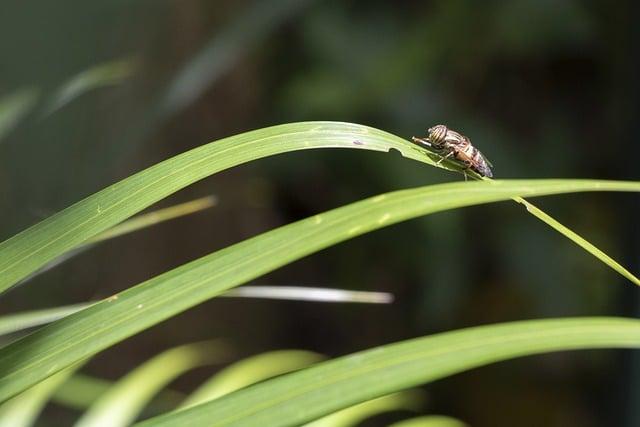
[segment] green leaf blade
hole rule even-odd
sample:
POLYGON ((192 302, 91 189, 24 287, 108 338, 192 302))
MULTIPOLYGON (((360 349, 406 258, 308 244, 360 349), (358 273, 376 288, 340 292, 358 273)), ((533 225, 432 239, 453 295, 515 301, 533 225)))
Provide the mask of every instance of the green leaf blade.
POLYGON ((386 152, 392 149, 400 151, 403 156, 428 163, 434 163, 426 153, 408 141, 383 131, 360 125, 335 122, 304 122, 276 126, 257 130, 218 140, 168 159, 104 189, 35 225, 0 244, 0 293, 50 261, 145 208, 179 190, 208 176, 229 168, 261 158, 296 150, 324 148, 342 148, 363 149, 386 152))
POLYGON ((33 88, 23 88, 0 98, 0 140, 14 128, 32 109, 36 103, 39 94, 37 90, 33 88))
POLYGON ((60 386, 79 368, 81 363, 60 372, 48 378, 35 386, 6 402, 0 405, 0 427, 26 427, 34 425, 41 412, 51 397, 60 386))
POLYGON ((513 358, 555 351, 606 348, 640 348, 640 320, 616 318, 573 318, 526 321, 470 328, 402 342, 376 348, 336 359, 244 389, 214 401, 184 410, 153 418, 137 425, 141 427, 155 427, 179 425, 202 426, 264 426, 281 427, 298 425, 355 404, 484 365, 513 358))
POLYGON ((545 223, 576 244, 633 283, 640 287, 640 279, 604 252, 588 241, 570 229, 559 222, 536 206, 520 197, 513 198, 518 203, 523 204, 529 213, 545 223))
POLYGON ((181 403, 180 408, 190 407, 211 400, 215 399, 244 387, 269 378, 303 368, 325 359, 323 355, 303 350, 278 350, 256 355, 237 362, 225 368, 201 385, 181 403))
POLYGON ((439 415, 431 415, 429 416, 418 417, 396 422, 388 427, 469 427, 466 423, 451 417, 439 415))
POLYGON ((368 418, 385 412, 405 410, 406 411, 418 411, 426 399, 425 393, 420 390, 408 390, 387 395, 352 406, 329 415, 304 425, 304 427, 349 427, 358 426, 368 418))
POLYGON ((139 415, 142 410, 156 394, 175 378, 189 370, 205 365, 220 361, 220 359, 228 357, 229 350, 222 343, 206 342, 180 346, 165 351, 142 364, 115 383, 85 412, 75 425, 79 427, 91 427, 106 426, 117 427, 130 425, 139 415))
POLYGON ((0 349, 0 402, 68 366, 225 291, 327 247, 363 234, 410 218, 450 209, 504 200, 519 196, 539 196, 567 192, 603 190, 640 191, 640 183, 563 180, 521 181, 502 181, 443 184, 384 194, 311 217, 279 228, 226 248, 165 273, 49 325, 5 347, 0 349))

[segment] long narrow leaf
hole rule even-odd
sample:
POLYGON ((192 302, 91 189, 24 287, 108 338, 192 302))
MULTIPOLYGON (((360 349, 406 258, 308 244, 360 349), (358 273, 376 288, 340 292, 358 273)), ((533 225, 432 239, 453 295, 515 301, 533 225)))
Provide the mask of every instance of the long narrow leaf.
POLYGON ((391 394, 367 401, 347 408, 304 425, 304 427, 352 427, 357 426, 366 419, 385 412, 402 410, 413 411, 417 411, 424 402, 426 394, 418 390, 410 390, 391 394))
POLYGON ((196 426, 260 426, 281 427, 298 425, 363 401, 432 381, 487 364, 523 356, 563 350, 606 348, 640 348, 640 320, 616 318, 575 318, 526 321, 477 327, 406 341, 369 350, 336 359, 244 389, 208 403, 148 420, 136 426, 154 427, 182 425, 196 426))
POLYGON ((95 65, 77 74, 61 85, 48 102, 43 114, 47 116, 83 94, 95 89, 111 86, 119 84, 132 76, 137 68, 137 61, 133 58, 125 58, 123 59, 117 59, 95 65))
POLYGON ((139 415, 142 410, 161 389, 178 376, 187 371, 203 365, 219 362, 223 358, 228 357, 228 348, 220 343, 205 342, 185 345, 168 350, 154 357, 137 368, 118 381, 85 412, 77 423, 76 427, 91 427, 104 426, 117 427, 130 425, 139 415))
POLYGON ((284 286, 242 286, 228 291, 220 295, 224 297, 241 298, 250 298, 284 300, 337 303, 355 303, 378 304, 388 304, 393 302, 393 294, 384 292, 355 291, 340 289, 312 287, 284 286))
POLYGON ((533 204, 520 197, 515 197, 515 201, 524 205, 528 212, 547 224, 560 233, 578 245, 626 278, 640 287, 640 279, 633 274, 601 250, 564 225, 559 222, 533 204))
POLYGON ((380 195, 287 225, 226 248, 172 270, 45 327, 5 347, 0 349, 0 401, 7 399, 60 370, 143 330, 223 292, 324 248, 374 230, 418 216, 455 208, 505 200, 518 196, 532 196, 594 190, 640 191, 640 183, 566 180, 529 180, 458 183, 430 186, 380 195))
POLYGON ((250 50, 256 45, 267 39, 269 34, 304 10, 311 2, 310 0, 280 0, 276 2, 264 0, 250 2, 244 11, 232 19, 229 24, 217 32, 205 46, 184 65, 174 77, 162 98, 158 102, 159 116, 164 117, 173 114, 191 104, 250 50))
POLYGON ((438 415, 433 415, 427 416, 413 418, 397 422, 390 425, 389 427, 469 427, 466 423, 451 417, 438 415))
POLYGON ((345 123, 327 122, 306 122, 275 126, 241 134, 213 142, 169 159, 108 187, 35 225, 0 244, 0 293, 47 263, 96 235, 182 188, 217 172, 257 159, 296 150, 323 148, 351 148, 386 152, 392 149, 398 150, 403 156, 431 164, 436 164, 428 153, 411 143, 391 134, 365 126, 345 123))
POLYGON ((87 243, 94 243, 103 241, 124 235, 130 233, 170 220, 202 211, 216 205, 218 199, 214 196, 207 196, 161 209, 139 215, 121 223, 89 239, 87 243))
POLYGON ((19 281, 16 285, 20 285, 45 272, 61 264, 92 247, 97 243, 123 235, 173 219, 186 215, 192 214, 214 206, 217 200, 214 196, 208 196, 165 208, 160 209, 136 216, 112 227, 96 235, 82 243, 80 246, 68 251, 34 271, 19 281))
POLYGON ((260 354, 237 362, 219 372, 193 392, 179 407, 183 408, 193 406, 219 397, 260 381, 309 366, 324 359, 322 355, 308 351, 298 350, 281 350, 260 354))
MULTIPOLYGON (((220 297, 265 299, 341 303, 389 304, 393 301, 393 294, 384 292, 353 291, 340 289, 284 286, 242 286, 228 291, 220 295, 220 297)), ((96 301, 23 312, 0 316, 0 336, 10 334, 34 327, 44 325, 63 318, 88 307, 96 301)))
POLYGON ((8 401, 0 405, 0 427, 27 427, 33 425, 42 410, 49 400, 52 395, 75 371, 81 367, 82 362, 58 373, 8 401))
MULTIPOLYGON (((113 384, 111 381, 78 373, 76 373, 55 390, 51 398, 51 400, 60 405, 83 411, 90 406, 110 389, 113 384)), ((164 388, 150 403, 145 412, 151 412, 155 414, 164 413, 176 407, 185 398, 184 394, 167 388, 164 388)))
POLYGON ((32 88, 25 88, 0 98, 0 140, 16 126, 19 122, 34 106, 38 96, 38 91, 32 88))
POLYGON ((81 303, 77 304, 63 306, 4 315, 0 317, 0 336, 18 332, 30 328, 43 325, 57 320, 79 311, 89 306, 94 303, 81 303))

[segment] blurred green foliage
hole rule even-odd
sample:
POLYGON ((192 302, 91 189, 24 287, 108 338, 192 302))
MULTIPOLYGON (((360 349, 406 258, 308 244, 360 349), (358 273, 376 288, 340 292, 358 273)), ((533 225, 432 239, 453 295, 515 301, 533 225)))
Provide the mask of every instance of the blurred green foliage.
MULTIPOLYGON (((410 137, 441 121, 463 132, 493 161, 498 178, 568 177, 638 179, 635 113, 639 104, 637 34, 638 5, 629 0, 612 3, 571 0, 461 1, 234 1, 172 0, 131 2, 62 0, 55 2, 7 2, 0 9, 0 166, 0 240, 7 237, 115 181, 167 157, 214 139, 271 124, 301 120, 340 120, 364 123, 410 137), (132 74, 118 73, 117 85, 97 84, 60 105, 60 93, 68 82, 98 65, 136 58, 132 74)), ((398 303, 389 307, 344 307, 285 302, 213 300, 99 356, 87 366, 100 376, 116 377, 159 351, 182 342, 225 336, 250 354, 283 347, 306 348, 332 356, 404 338, 474 324, 551 316, 617 314, 632 304, 617 276, 515 206, 481 206, 415 220, 348 242, 265 277, 260 283, 279 285, 314 285, 395 292, 398 303)), ((272 158, 216 176, 184 191, 166 204, 215 193, 222 203, 216 211, 106 244, 4 296, 6 311, 61 305, 104 297, 167 269, 267 229, 377 193, 452 179, 447 173, 374 153, 312 152, 272 158)), ((475 425, 511 425, 513 412, 531 425, 599 425, 622 421, 614 416, 625 412, 620 383, 625 376, 614 353, 591 355, 564 354, 502 364, 430 385, 429 412, 453 414, 475 425), (507 410, 500 414, 483 403, 499 399, 507 410)), ((623 195, 591 194, 542 201, 542 207, 616 258, 627 259, 632 270, 638 272, 637 202, 625 204, 623 195)), ((50 407, 51 416, 71 416, 50 407)))

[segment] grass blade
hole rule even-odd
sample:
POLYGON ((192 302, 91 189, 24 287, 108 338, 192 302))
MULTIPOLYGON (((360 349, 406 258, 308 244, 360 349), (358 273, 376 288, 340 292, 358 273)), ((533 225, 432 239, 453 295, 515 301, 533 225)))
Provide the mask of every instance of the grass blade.
POLYGON ((33 425, 42 410, 54 393, 82 364, 79 363, 52 376, 26 391, 4 403, 0 407, 0 427, 25 427, 33 425))
MULTIPOLYGON (((296 350, 279 350, 254 356, 235 363, 219 372, 193 392, 178 408, 181 409, 197 405, 220 397, 258 382, 307 367, 326 359, 322 355, 308 351, 296 350)), ((378 413, 398 409, 416 410, 424 400, 423 393, 416 391, 396 393, 354 406, 330 415, 307 425, 309 427, 343 427, 354 425, 363 420, 378 413)))
POLYGON ((105 426, 116 427, 130 425, 154 396, 170 382, 180 375, 194 368, 219 361, 229 353, 227 347, 218 343, 208 342, 185 345, 168 350, 156 356, 143 364, 112 385, 82 416, 75 425, 79 427, 88 427, 105 426))
POLYGON ((130 58, 113 60, 92 66, 69 79, 54 94, 45 109, 43 115, 49 115, 83 94, 99 88, 113 86, 121 83, 132 76, 138 67, 136 59, 130 58))
MULTIPOLYGON (((83 411, 90 406, 110 389, 113 383, 111 381, 85 375, 80 373, 76 373, 55 390, 51 400, 60 405, 83 411)), ((180 402, 186 397, 182 393, 166 388, 159 392, 149 404, 149 412, 156 414, 164 413, 177 407, 180 402)))
POLYGON ((435 185, 385 194, 370 198, 287 225, 226 248, 165 273, 47 326, 0 349, 0 402, 7 399, 71 364, 90 356, 118 342, 219 294, 303 257, 335 244, 377 229, 415 217, 445 210, 504 200, 519 196, 536 196, 583 191, 640 191, 640 183, 578 180, 526 180, 458 183, 435 185))
MULTIPOLYGON (((387 304, 393 302, 393 294, 382 292, 354 291, 338 289, 285 286, 281 287, 275 286, 244 286, 227 291, 219 297, 241 298, 270 299, 319 302, 342 303, 387 304)), ((39 310, 35 310, 0 316, 0 336, 10 334, 34 327, 47 324, 68 316, 88 307, 97 301, 75 304, 39 310)))
POLYGON ((242 286, 228 291, 220 296, 228 297, 256 298, 301 301, 341 303, 390 304, 393 300, 393 294, 382 292, 354 291, 338 289, 311 287, 277 286, 242 286))
POLYGON ((520 197, 515 197, 515 201, 524 205, 528 212, 547 224, 560 233, 581 247, 601 261, 636 285, 640 286, 640 279, 633 274, 601 250, 553 218, 531 203, 520 197))
POLYGON ((37 90, 30 88, 25 88, 0 98, 0 140, 14 128, 20 121, 34 106, 37 100, 38 94, 37 90))
POLYGON ((389 133, 365 126, 353 124, 332 122, 302 122, 270 127, 222 139, 189 151, 157 164, 124 180, 112 185, 33 226, 0 244, 0 293, 49 262, 98 234, 119 223, 145 208, 186 186, 215 173, 257 159, 296 150, 323 148, 351 148, 386 152, 392 149, 398 150, 403 156, 431 164, 435 163, 430 155, 412 143, 389 133))
POLYGON ((47 324, 79 311, 93 304, 93 303, 82 303, 51 308, 38 310, 34 310, 5 315, 0 318, 0 336, 18 332, 30 328, 47 324))
POLYGON ((263 0, 247 3, 247 9, 231 20, 229 24, 216 33, 206 45, 184 65, 171 82, 162 98, 158 103, 159 115, 165 117, 176 113, 197 100, 214 82, 231 69, 234 64, 256 45, 264 41, 272 32, 304 10, 313 1, 307 0, 282 0, 275 2, 263 0))
POLYGON ((308 351, 298 350, 278 350, 257 355, 237 362, 219 372, 197 389, 180 405, 180 409, 200 404, 217 398, 252 384, 286 373, 306 367, 326 358, 322 355, 308 351))
POLYGON ((430 416, 416 417, 391 424, 389 427, 469 427, 466 423, 451 417, 438 415, 432 415, 430 416))
POLYGON ((62 255, 54 259, 19 281, 16 286, 21 285, 35 277, 54 268, 81 253, 89 249, 94 245, 100 242, 156 225, 162 222, 198 212, 211 207, 217 203, 215 196, 208 196, 187 202, 139 215, 116 225, 82 243, 80 246, 68 251, 62 255))
POLYGON ((357 426, 366 419, 385 412, 402 410, 413 411, 417 411, 424 402, 425 398, 425 394, 421 391, 417 390, 412 390, 395 393, 381 397, 347 408, 304 425, 304 427, 346 427, 357 426))
POLYGON ((214 196, 206 196, 201 198, 160 209, 144 214, 139 215, 123 222, 91 238, 87 242, 88 244, 95 243, 117 237, 159 224, 163 222, 209 209, 217 204, 217 198, 214 196))
POLYGON ((402 342, 369 350, 321 363, 313 367, 258 384, 205 404, 153 418, 137 425, 141 427, 155 427, 180 425, 199 426, 263 426, 278 427, 299 425, 340 409, 387 394, 412 387, 480 366, 513 358, 555 351, 603 348, 640 348, 640 320, 616 318, 569 318, 525 321, 470 328, 402 342))

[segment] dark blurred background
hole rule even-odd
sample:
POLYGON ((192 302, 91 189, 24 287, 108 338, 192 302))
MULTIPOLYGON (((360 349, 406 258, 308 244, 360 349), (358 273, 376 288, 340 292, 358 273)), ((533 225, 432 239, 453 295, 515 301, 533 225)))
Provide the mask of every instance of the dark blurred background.
MULTIPOLYGON (((26 107, 0 125, 0 240, 6 238, 99 189, 166 158, 216 139, 273 124, 307 120, 340 120, 371 125, 405 137, 424 134, 429 126, 443 122, 469 136, 494 164, 496 178, 569 178, 638 179, 640 91, 640 6, 634 1, 603 2, 570 0, 462 1, 208 1, 200 0, 4 2, 0 5, 0 101, 20 99, 26 107), (115 61, 125 67, 108 82, 67 100, 58 90, 82 72, 115 61)), ((114 380, 160 350, 188 342, 220 336, 237 347, 239 357, 282 348, 304 348, 335 356, 386 343, 467 326, 532 318, 607 315, 637 315, 637 289, 513 203, 500 203, 436 214, 383 229, 318 253, 256 280, 255 285, 317 286, 393 292, 397 302, 384 306, 347 305, 228 299, 209 301, 98 355, 84 372, 114 380)), ((162 207, 213 193, 221 203, 211 210, 109 241, 3 296, 2 313, 55 306, 105 297, 188 261, 270 229, 375 194, 463 178, 392 155, 352 150, 314 150, 273 157, 217 174, 161 202, 162 207)), ((429 397, 423 413, 445 413, 479 426, 559 426, 640 425, 640 372, 631 352, 585 351, 524 358, 469 371, 424 387, 429 397)), ((637 273, 640 269, 639 203, 636 195, 592 193, 538 199, 537 204, 637 273)), ((201 370, 173 385, 187 391, 212 371, 201 370)), ((54 407, 55 416, 74 416, 54 407)))

